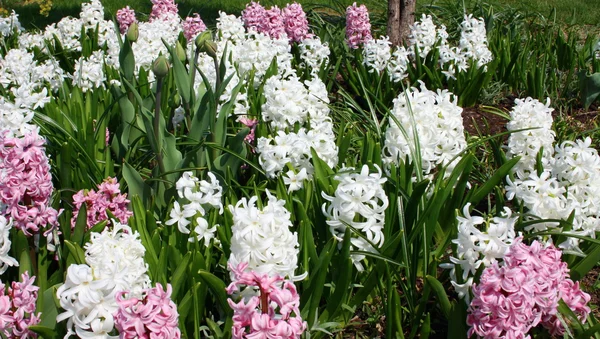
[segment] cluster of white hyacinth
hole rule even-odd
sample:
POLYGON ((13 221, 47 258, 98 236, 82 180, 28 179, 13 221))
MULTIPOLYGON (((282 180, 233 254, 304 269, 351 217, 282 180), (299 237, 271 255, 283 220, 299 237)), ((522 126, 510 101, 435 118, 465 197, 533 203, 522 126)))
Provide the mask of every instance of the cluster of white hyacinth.
POLYGON ((57 297, 64 312, 57 316, 57 322, 67 320, 67 336, 76 336, 82 338, 100 337, 107 338, 109 333, 114 329, 114 315, 118 308, 115 296, 118 292, 125 291, 130 295, 140 297, 143 289, 150 287, 150 280, 147 274, 147 266, 143 260, 145 249, 140 240, 138 232, 133 232, 131 228, 114 220, 112 229, 107 228, 101 233, 91 233, 91 240, 85 247, 85 256, 86 264, 73 264, 68 267, 65 282, 57 291, 57 297))
MULTIPOLYGON (((565 141, 559 145, 553 145, 555 133, 551 130, 552 120, 550 102, 543 104, 534 99, 528 98, 524 100, 516 100, 516 105, 511 113, 512 120, 508 125, 509 130, 514 131, 509 138, 507 154, 522 157, 515 167, 513 178, 507 178, 506 194, 508 199, 518 199, 527 209, 527 218, 532 219, 567 219, 574 212, 572 230, 564 233, 593 237, 600 229, 600 188, 600 157, 596 149, 591 146, 592 141, 589 137, 583 140, 565 141), (541 150, 541 172, 538 171, 536 156, 541 150), (516 131, 522 129, 528 130, 516 131)), ((528 226, 526 230, 542 231, 559 226, 557 222, 537 222, 528 226)), ((570 238, 558 246, 565 249, 578 251, 579 239, 570 238)))
POLYGON ((293 182, 299 184, 287 185, 290 191, 302 188, 302 181, 297 181, 301 178, 305 180, 312 178, 313 167, 310 161, 312 159, 311 148, 315 150, 320 159, 324 160, 330 167, 334 167, 338 160, 337 147, 333 130, 333 124, 329 116, 329 101, 325 85, 318 77, 305 81, 303 85, 294 75, 286 79, 272 77, 267 80, 264 90, 266 101, 262 106, 263 120, 270 123, 275 133, 274 137, 262 137, 258 139, 257 148, 259 155, 259 162, 270 178, 276 177, 289 163, 296 171, 287 171, 285 182, 289 183, 293 182), (294 129, 294 125, 305 126, 300 127, 297 132, 287 132, 294 129), (302 175, 299 179, 296 175, 302 175))
POLYGON ((9 136, 21 136, 35 128, 29 124, 34 115, 33 110, 42 107, 50 101, 49 89, 54 91, 62 84, 64 73, 55 59, 51 58, 41 63, 35 61, 33 54, 24 49, 10 49, 4 57, 0 57, 0 85, 10 93, 8 97, 0 97, 0 124, 2 130, 8 130, 9 136))
POLYGON ((542 164, 545 168, 549 165, 552 159, 555 133, 552 129, 553 120, 551 115, 553 110, 550 106, 550 101, 548 98, 545 104, 535 99, 529 97, 524 100, 516 99, 515 104, 510 114, 512 119, 507 125, 507 130, 512 132, 508 140, 507 156, 519 156, 520 160, 514 169, 520 178, 525 178, 531 172, 535 172, 536 159, 540 151, 542 151, 541 158, 542 164))
POLYGON ((9 16, 5 17, 0 17, 0 36, 6 37, 13 34, 15 31, 20 32, 24 30, 20 23, 18 16, 14 10, 13 10, 9 16))
POLYGON ((302 124, 307 120, 308 116, 307 103, 309 95, 308 89, 304 85, 295 75, 285 79, 273 76, 267 79, 264 88, 264 94, 266 101, 262 106, 262 117, 265 122, 270 122, 272 127, 278 129, 284 129, 297 123, 302 124))
POLYGON ((394 106, 391 112, 395 119, 390 119, 389 125, 385 133, 385 141, 383 149, 383 160, 386 165, 399 164, 407 158, 418 166, 419 162, 424 175, 432 175, 437 166, 447 166, 445 176, 449 174, 459 159, 458 155, 468 146, 465 139, 462 117, 462 108, 457 105, 457 97, 447 90, 429 91, 421 81, 421 89, 411 88, 400 94, 394 101, 394 106))
POLYGON ((363 62, 370 67, 369 73, 375 71, 379 73, 383 72, 388 66, 388 65, 392 51, 391 50, 391 43, 387 36, 383 36, 378 39, 372 39, 366 42, 364 45, 363 53, 364 57, 363 62))
MULTIPOLYGON (((292 66, 291 61, 293 57, 289 42, 285 36, 279 39, 273 39, 263 34, 253 31, 246 33, 243 22, 241 18, 220 12, 217 21, 217 31, 215 43, 217 48, 216 53, 219 59, 224 58, 226 70, 224 78, 232 77, 220 98, 220 105, 231 100, 233 89, 243 81, 244 85, 236 97, 233 110, 235 115, 243 116, 247 113, 249 106, 247 101, 246 78, 252 71, 255 76, 252 80, 255 87, 261 83, 268 69, 274 60, 277 65, 278 74, 283 75, 291 73, 292 66), (226 51, 227 55, 223 55, 226 51)), ((198 66, 213 88, 216 84, 216 73, 214 61, 209 55, 203 52, 199 55, 198 66)), ((194 87, 199 94, 204 86, 203 78, 198 75, 195 79, 194 87)), ((193 41, 188 44, 188 49, 191 53, 193 41)))
POLYGON ((328 60, 330 54, 330 50, 327 43, 323 43, 318 36, 313 36, 305 39, 299 43, 300 56, 305 66, 308 66, 312 74, 316 74, 319 70, 324 61, 328 60))
POLYGON ((261 211, 256 205, 258 197, 254 195, 249 201, 244 197, 234 206, 230 205, 229 209, 233 217, 231 244, 231 253, 228 263, 228 267, 236 267, 242 262, 248 263, 247 270, 272 276, 278 275, 284 277, 294 278, 298 260, 299 246, 297 233, 291 231, 290 212, 286 209, 284 200, 279 200, 267 191, 268 201, 261 211))
POLYGON ((176 186, 180 201, 175 201, 173 208, 170 213, 170 218, 165 225, 172 225, 177 224, 178 229, 181 233, 190 234, 189 225, 194 226, 193 233, 188 240, 190 242, 203 240, 205 246, 209 246, 210 242, 215 236, 217 225, 209 226, 208 222, 205 218, 210 208, 219 208, 219 214, 223 214, 222 195, 222 188, 214 174, 207 172, 210 181, 200 180, 194 176, 192 172, 184 172, 181 178, 177 181, 176 186))
MULTIPOLYGON (((353 168, 342 168, 334 178, 339 182, 333 197, 322 192, 322 197, 330 203, 323 204, 322 209, 332 234, 338 241, 342 242, 348 225, 361 232, 369 240, 352 233, 351 242, 352 248, 360 251, 377 252, 373 245, 381 247, 384 242, 383 228, 385 223, 385 211, 389 203, 383 185, 388 180, 382 177, 381 169, 375 165, 377 173, 370 173, 368 165, 363 165, 360 173, 356 173, 353 168)), ((354 254, 350 256, 354 264, 360 272, 364 269, 361 262, 366 256, 361 254, 354 254)))
POLYGON ((81 56, 74 66, 74 72, 72 76, 72 82, 74 86, 78 86, 84 92, 103 87, 106 80, 104 73, 103 51, 97 50, 92 53, 89 58, 81 56))
POLYGON ((0 216, 0 275, 4 273, 9 267, 15 266, 19 266, 18 262, 15 258, 11 257, 9 253, 11 248, 11 241, 9 237, 12 226, 12 219, 8 219, 1 215, 0 216))
MULTIPOLYGON (((133 43, 132 48, 135 56, 136 66, 136 72, 141 68, 149 70, 157 57, 161 54, 167 56, 169 55, 168 49, 163 42, 163 38, 169 46, 174 46, 179 35, 183 30, 181 18, 176 14, 168 12, 161 16, 152 20, 143 22, 139 22, 138 27, 139 36, 137 41, 133 43)), ((151 71, 148 78, 153 79, 154 75, 151 71)))
POLYGON ((436 47, 439 53, 439 63, 443 73, 449 78, 454 78, 456 73, 466 71, 473 61, 478 68, 483 67, 493 59, 493 55, 488 48, 485 24, 482 19, 473 18, 472 15, 465 15, 464 19, 460 26, 461 30, 460 39, 457 46, 451 46, 448 41, 448 34, 444 25, 436 26, 431 16, 423 15, 421 19, 412 26, 409 38, 409 48, 407 49, 402 46, 392 49, 388 37, 385 36, 366 42, 363 51, 363 61, 372 72, 382 73, 386 68, 390 79, 395 82, 403 80, 407 75, 406 70, 410 62, 418 58, 425 59, 436 47))
POLYGON ((463 207, 463 216, 458 216, 458 237, 452 241, 457 247, 455 256, 450 257, 450 263, 442 264, 443 268, 450 269, 451 282, 460 298, 465 298, 468 305, 470 296, 469 292, 473 282, 473 277, 481 267, 488 267, 498 260, 503 258, 508 251, 511 244, 516 235, 514 227, 518 217, 512 215, 512 211, 506 206, 500 216, 491 217, 471 216, 469 203, 463 207), (456 273, 456 266, 460 267, 462 275, 458 280, 456 273))

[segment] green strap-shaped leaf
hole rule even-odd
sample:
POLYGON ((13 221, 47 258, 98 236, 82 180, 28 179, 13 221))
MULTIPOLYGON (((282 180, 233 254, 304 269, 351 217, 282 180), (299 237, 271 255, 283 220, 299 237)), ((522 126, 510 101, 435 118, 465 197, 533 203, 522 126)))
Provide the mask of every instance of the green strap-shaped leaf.
POLYGON ((581 96, 583 102, 586 109, 600 96, 600 71, 590 75, 585 74, 585 70, 579 73, 580 80, 581 96))
POLYGON ((226 287, 225 283, 220 279, 211 273, 207 271, 203 270, 199 270, 198 273, 203 282, 207 285, 222 309, 227 313, 231 313, 231 309, 227 301, 228 297, 225 289, 226 287))
POLYGON ((446 318, 446 319, 450 319, 452 307, 449 300, 444 287, 435 277, 428 275, 427 274, 426 279, 428 283, 437 296, 442 312, 446 318))

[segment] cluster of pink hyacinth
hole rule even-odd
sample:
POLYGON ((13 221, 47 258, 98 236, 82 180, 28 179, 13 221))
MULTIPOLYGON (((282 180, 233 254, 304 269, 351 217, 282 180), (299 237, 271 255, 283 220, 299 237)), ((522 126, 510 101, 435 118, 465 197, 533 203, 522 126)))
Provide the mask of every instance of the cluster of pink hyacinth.
POLYGON ((191 41, 196 38, 198 34, 206 30, 207 28, 205 24, 199 15, 199 14, 195 13, 193 17, 187 17, 183 23, 183 29, 184 35, 187 41, 191 41))
POLYGON ((115 325, 122 339, 146 338, 161 339, 177 339, 181 337, 181 332, 178 326, 178 314, 176 305, 171 299, 172 288, 169 283, 166 292, 161 285, 157 283, 155 288, 146 289, 143 293, 144 297, 140 300, 136 298, 125 298, 126 292, 118 292, 115 297, 117 303, 119 307, 115 315, 115 325))
POLYGON ((240 291, 240 287, 255 288, 261 294, 240 300, 237 304, 228 298, 229 306, 234 310, 232 335, 233 339, 254 338, 299 338, 306 328, 307 324, 301 320, 299 307, 300 301, 295 285, 291 282, 277 275, 271 277, 267 274, 262 274, 254 272, 244 272, 248 265, 247 263, 240 263, 237 267, 229 266, 236 279, 225 289, 231 295, 240 291))
POLYGON ((346 36, 349 47, 356 49, 361 45, 372 39, 370 19, 367 7, 364 5, 357 6, 354 2, 352 6, 347 7, 346 14, 346 36))
POLYGON ((292 3, 294 4, 289 4, 284 8, 282 13, 284 21, 285 30, 287 35, 290 40, 296 42, 300 42, 309 37, 308 21, 304 12, 301 5, 297 3, 292 3))
POLYGON ((263 6, 256 2, 251 2, 242 13, 242 19, 245 25, 249 30, 253 30, 257 32, 262 33, 276 39, 282 37, 285 32, 291 42, 300 42, 309 36, 308 31, 308 23, 305 13, 299 3, 288 4, 282 11, 276 5, 267 10, 263 6))
POLYGON ((116 16, 117 21, 119 25, 119 29, 121 33, 121 34, 125 34, 127 31, 129 27, 133 22, 137 22, 137 20, 135 16, 135 11, 128 6, 117 11, 116 16))
POLYGON ((175 0, 151 0, 153 4, 150 16, 150 21, 161 18, 168 15, 173 14, 178 14, 178 8, 174 1, 175 0))
POLYGON ((37 334, 29 330, 29 327, 40 323, 40 313, 34 315, 39 287, 33 285, 35 277, 30 278, 27 271, 22 276, 22 282, 12 282, 12 286, 8 288, 8 294, 5 295, 4 287, 0 288, 0 331, 8 338, 26 338, 31 337, 36 338, 37 334))
POLYGON ((552 246, 545 247, 535 240, 529 247, 522 242, 522 238, 517 238, 511 246, 509 252, 504 259, 504 265, 500 266, 496 263, 485 269, 478 284, 473 284, 473 299, 469 307, 467 322, 470 327, 469 336, 476 335, 487 338, 505 337, 510 338, 525 338, 530 329, 541 323, 553 335, 562 335, 565 330, 557 315, 558 302, 561 298, 581 320, 585 321, 591 309, 586 304, 590 299, 589 295, 579 289, 579 283, 569 279, 567 264, 561 261, 561 251, 552 246))
POLYGON ((255 137, 255 131, 258 124, 258 120, 246 117, 242 117, 238 119, 238 121, 247 127, 251 129, 250 130, 249 134, 245 137, 244 141, 251 143, 254 141, 255 137))
POLYGON ((14 226, 20 229, 28 236, 38 233, 41 229, 45 229, 44 235, 50 233, 57 224, 57 211, 49 206, 49 202, 53 189, 52 180, 48 158, 43 147, 45 140, 35 131, 20 138, 10 138, 0 134, 0 203, 5 205, 5 210, 0 212, 13 218, 14 226))
POLYGON ((98 191, 90 190, 91 191, 82 190, 76 193, 73 197, 73 203, 75 207, 73 212, 73 216, 71 220, 71 226, 74 227, 81 207, 85 202, 87 210, 87 229, 91 228, 99 222, 110 219, 106 211, 108 211, 123 224, 126 224, 129 218, 133 214, 127 208, 130 201, 127 198, 127 194, 121 194, 117 179, 108 177, 98 187, 98 191))

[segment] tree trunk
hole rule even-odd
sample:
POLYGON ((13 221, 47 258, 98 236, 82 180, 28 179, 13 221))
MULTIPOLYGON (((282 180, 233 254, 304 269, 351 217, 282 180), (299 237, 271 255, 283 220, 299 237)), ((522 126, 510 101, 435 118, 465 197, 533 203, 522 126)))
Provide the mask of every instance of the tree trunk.
POLYGON ((391 43, 395 46, 401 44, 402 40, 400 36, 400 4, 402 0, 388 0, 388 11, 387 30, 387 34, 391 43))
POLYGON ((415 18, 416 0, 388 0, 388 26, 387 31, 390 41, 394 45, 399 45, 407 39, 410 32, 410 28, 414 23, 415 18))

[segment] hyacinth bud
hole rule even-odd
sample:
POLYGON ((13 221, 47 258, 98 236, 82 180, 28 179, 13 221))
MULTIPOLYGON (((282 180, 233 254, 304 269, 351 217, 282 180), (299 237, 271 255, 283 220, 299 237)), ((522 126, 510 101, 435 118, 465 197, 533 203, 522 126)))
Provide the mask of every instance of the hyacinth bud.
POLYGON ((204 42, 204 46, 203 51, 207 53, 210 57, 215 58, 216 58, 217 54, 217 46, 215 42, 211 40, 208 40, 204 42))
POLYGON ((212 34, 210 30, 205 30, 197 36, 195 40, 195 44, 196 48, 201 49, 205 48, 204 47, 204 42, 208 40, 212 40, 212 34))
POLYGON ((153 65, 152 70, 156 77, 158 78, 162 78, 166 76, 168 74, 169 70, 169 64, 166 58, 162 55, 161 55, 154 61, 153 65))
POLYGON ((177 42, 176 49, 176 54, 178 58, 181 62, 185 62, 187 58, 186 53, 183 47, 180 42, 177 42))
POLYGON ((126 34, 128 41, 130 41, 132 43, 137 41, 139 36, 139 31, 137 22, 133 21, 135 22, 132 22, 128 29, 126 34))
POLYGON ((180 97, 179 93, 175 92, 169 99, 169 107, 174 108, 176 108, 180 106, 181 104, 181 95, 180 97))

